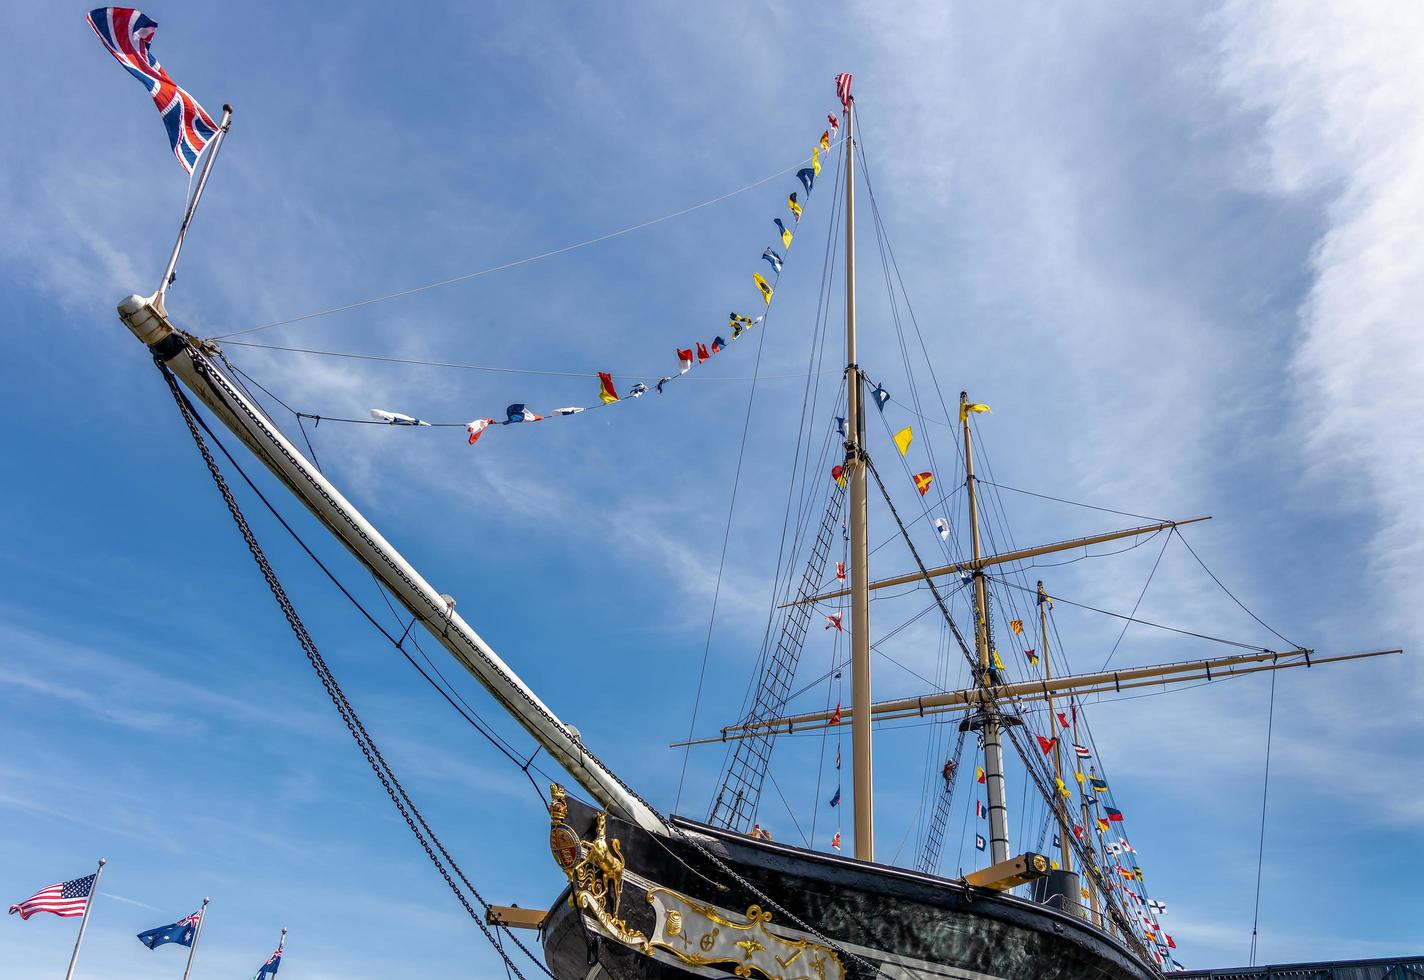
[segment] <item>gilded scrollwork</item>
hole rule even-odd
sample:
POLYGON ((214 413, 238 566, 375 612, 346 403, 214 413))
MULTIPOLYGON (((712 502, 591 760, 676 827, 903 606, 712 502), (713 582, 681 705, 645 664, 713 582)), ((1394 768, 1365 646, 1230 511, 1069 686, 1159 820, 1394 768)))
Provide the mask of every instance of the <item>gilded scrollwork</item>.
POLYGON ((827 947, 802 939, 788 939, 767 929, 773 915, 755 905, 748 907, 744 922, 659 885, 647 890, 647 900, 653 908, 659 927, 653 930, 653 938, 645 942, 645 953, 657 949, 665 950, 683 962, 694 965, 730 965, 737 977, 750 978, 754 972, 769 980, 844 980, 845 970, 837 954, 827 947))
POLYGON ((766 980, 845 980, 845 968, 833 949, 802 939, 788 939, 767 929, 772 913, 752 904, 743 917, 695 901, 669 889, 649 883, 645 896, 655 915, 650 937, 632 928, 620 917, 622 889, 626 868, 620 840, 607 838, 607 814, 598 814, 592 840, 585 840, 567 824, 568 806, 564 788, 553 783, 549 807, 551 852, 571 884, 570 905, 590 915, 606 935, 649 956, 660 950, 690 965, 726 965, 743 980, 757 974, 766 980))
POLYGON ((647 940, 643 933, 629 928, 619 915, 623 877, 626 866, 619 839, 607 840, 607 814, 598 814, 593 841, 582 840, 566 822, 568 811, 565 790, 557 784, 551 784, 550 822, 550 848, 555 860, 565 872, 572 887, 571 904, 590 913, 614 937, 629 945, 642 945, 647 940))

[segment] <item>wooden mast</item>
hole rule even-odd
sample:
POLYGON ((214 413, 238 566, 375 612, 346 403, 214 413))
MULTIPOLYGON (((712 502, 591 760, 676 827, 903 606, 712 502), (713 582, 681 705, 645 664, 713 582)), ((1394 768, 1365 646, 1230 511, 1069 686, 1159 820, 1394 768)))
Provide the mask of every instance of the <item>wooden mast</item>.
POLYGON ((857 860, 874 861, 873 763, 872 740, 872 693, 871 689, 867 507, 867 468, 863 461, 865 437, 864 401, 857 353, 855 275, 854 144, 853 100, 847 99, 845 117, 846 336, 848 420, 844 469, 848 472, 851 591, 852 757, 853 787, 854 851, 857 860))
POLYGON ((984 569, 977 567, 982 557, 968 405, 967 393, 961 391, 960 416, 963 433, 968 511, 971 535, 971 550, 974 569, 975 636, 978 659, 977 681, 980 692, 976 715, 966 722, 982 732, 990 838, 990 864, 996 866, 1009 859, 1010 853, 1006 807, 1000 717, 997 702, 991 694, 991 653, 988 630, 988 600, 984 569))
MULTIPOLYGON (((1068 839, 1071 830, 1067 816, 1066 803, 1060 798, 1056 798, 1054 808, 1059 824, 1060 867, 1066 872, 1072 872, 1071 850, 1068 839)), ((1044 668, 1045 686, 1051 681, 1051 662, 1046 619, 1046 595, 1042 580, 1037 582, 1037 601, 1040 617, 1040 643, 1044 668)), ((1053 751, 1055 775, 1059 785, 1063 785, 1063 772, 1060 730, 1055 724, 1054 701, 1050 690, 1047 700, 1049 730, 1053 732, 1053 751)), ((1071 896, 1076 904, 1078 896, 1071 896)))

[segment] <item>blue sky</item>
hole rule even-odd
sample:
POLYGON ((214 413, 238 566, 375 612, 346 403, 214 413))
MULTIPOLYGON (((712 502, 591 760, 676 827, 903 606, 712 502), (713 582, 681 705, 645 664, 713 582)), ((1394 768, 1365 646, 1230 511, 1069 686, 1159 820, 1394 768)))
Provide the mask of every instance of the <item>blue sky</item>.
MULTIPOLYGON (((853 70, 875 192, 939 380, 995 407, 979 428, 999 482, 1136 513, 1216 518, 1187 532, 1196 551, 1265 622, 1322 653, 1418 644, 1424 287, 1417 266, 1424 139, 1418 8, 1284 4, 1028 6, 1007 14, 964 4, 569 8, 538 4, 325 8, 156 6, 158 57, 211 111, 230 100, 237 118, 170 295, 170 310, 195 333, 217 334, 519 259, 705 201, 792 165, 820 133, 835 71, 853 70)), ((182 968, 177 950, 146 951, 132 936, 214 898, 197 977, 251 973, 290 926, 287 977, 503 973, 372 780, 254 572, 146 356, 112 315, 122 295, 151 290, 171 243, 185 184, 145 95, 102 50, 75 7, 22 1, 18 97, 0 103, 1 268, 14 351, 0 366, 14 414, 0 516, 8 546, 0 560, 0 897, 8 902, 109 859, 80 975, 115 980, 182 968)), ((464 443, 461 432, 322 425, 313 442, 330 475, 563 717, 660 808, 672 809, 699 674, 754 362, 758 383, 698 717, 701 732, 733 720, 764 628, 816 301, 829 195, 810 206, 759 354, 742 343, 662 399, 464 443)), ((301 410, 358 417, 373 405, 446 420, 593 400, 593 372, 668 373, 675 347, 722 332, 727 309, 756 301, 748 280, 792 183, 787 177, 637 233, 475 281, 255 335, 275 344, 582 373, 587 379, 399 368, 232 347, 235 362, 301 410)), ((1398 869, 1423 843, 1418 669, 1412 656, 1278 675, 1258 960, 1418 952, 1420 902, 1398 869)), ((1269 680, 1257 679, 1089 708, 1098 752, 1187 965, 1242 964, 1249 945, 1269 680)), ((250 502, 249 513, 333 669, 433 825, 491 902, 543 905, 559 890, 542 812, 526 782, 442 703, 250 502)), ((1143 618, 1253 642, 1271 641, 1172 543, 1138 610, 1143 618)), ((878 740, 879 851, 909 861, 927 757, 924 728, 878 740)), ((1127 612, 1159 554, 1156 542, 1113 559, 1036 570, 1059 595, 1127 612)), ((862 365, 895 392, 908 392, 867 217, 862 218, 862 365)), ((0 927, 0 957, 18 977, 61 977, 75 924, 46 917, 0 927)), ((826 773, 811 742, 778 749, 777 784, 827 847, 826 773)), ((1007 515, 1019 543, 1111 528, 1118 518, 1006 493, 1007 515)), ((1121 627, 1059 605, 1068 665, 1096 668, 1121 627)), ((1112 663, 1154 663, 1219 649, 1133 628, 1112 663)), ((924 620, 885 648, 902 665, 935 676, 939 632, 924 620)), ((705 815, 721 756, 693 753, 680 810, 705 815)), ((454 669, 446 671, 479 712, 520 746, 529 741, 454 669)), ((882 659, 876 694, 912 694, 922 682, 882 659)), ((877 636, 919 608, 911 596, 876 607, 877 636)), ((945 868, 972 860, 956 813, 945 868)), ((811 636, 805 663, 823 667, 835 653, 827 633, 811 636)), ((775 800, 764 815, 782 840, 799 834, 775 800)), ((323 541, 323 552, 380 607, 361 574, 323 541)), ((952 460, 943 430, 925 424, 916 437, 952 460)), ((891 447, 874 426, 872 446, 894 482, 891 447)), ((885 571, 905 571, 908 555, 885 549, 885 571)))

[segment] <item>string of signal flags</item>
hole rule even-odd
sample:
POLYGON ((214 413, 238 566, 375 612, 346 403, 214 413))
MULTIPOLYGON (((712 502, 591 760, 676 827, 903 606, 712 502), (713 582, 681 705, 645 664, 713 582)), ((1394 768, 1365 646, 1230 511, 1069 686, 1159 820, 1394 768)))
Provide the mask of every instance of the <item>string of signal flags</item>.
MULTIPOLYGON (((828 154, 839 137, 840 120, 835 113, 827 113, 827 126, 812 150, 809 165, 795 174, 801 189, 789 192, 785 202, 790 219, 775 216, 776 242, 766 247, 759 258, 769 266, 770 278, 758 270, 751 275, 752 282, 763 305, 763 312, 755 317, 733 311, 729 315, 726 333, 714 336, 711 341, 697 341, 688 347, 674 349, 679 363, 677 373, 664 376, 651 386, 643 382, 637 382, 620 394, 616 380, 610 372, 598 372, 597 403, 562 407, 540 412, 521 402, 508 405, 502 419, 491 416, 476 418, 465 425, 469 444, 474 446, 491 427, 547 421, 642 398, 652 390, 662 395, 666 386, 684 377, 695 367, 705 363, 765 321, 793 243, 796 231, 822 169, 822 153, 828 154)), ((371 412, 372 421, 399 426, 431 426, 428 422, 404 413, 374 407, 371 412)), ((844 113, 849 108, 851 75, 836 75, 836 92, 844 113)))
MULTIPOLYGON (((914 439, 913 427, 908 425, 893 433, 892 440, 902 458, 907 458, 914 439)), ((921 497, 926 496, 934 482, 935 476, 931 470, 912 474, 913 485, 921 497)), ((891 399, 891 395, 882 384, 876 383, 869 393, 880 413, 884 414, 885 406, 891 399)), ((979 414, 992 412, 989 405, 980 403, 963 403, 960 408, 960 423, 964 422, 970 413, 979 414)), ((845 487, 848 475, 843 464, 837 462, 830 470, 831 479, 845 487)), ((942 540, 949 536, 949 524, 942 518, 935 518, 934 525, 942 540)), ((836 416, 835 421, 838 433, 844 438, 847 433, 847 423, 844 417, 836 416)))

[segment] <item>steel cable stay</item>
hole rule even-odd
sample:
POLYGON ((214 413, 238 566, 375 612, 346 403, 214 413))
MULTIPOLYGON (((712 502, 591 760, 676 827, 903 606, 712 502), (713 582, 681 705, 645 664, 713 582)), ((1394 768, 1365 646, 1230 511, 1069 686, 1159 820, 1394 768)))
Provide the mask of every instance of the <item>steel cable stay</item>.
MULTIPOLYGON (((991 479, 983 481, 981 483, 995 487, 995 492, 992 497, 996 512, 995 517, 1012 545, 1012 532, 1008 529, 1007 514, 1003 507, 1003 503, 997 491, 999 487, 1009 491, 1023 493, 1034 496, 1079 506, 1092 507, 1092 509, 1108 512, 1128 514, 1126 516, 1137 516, 1118 511, 1108 508, 1095 507, 1074 501, 1066 500, 1062 498, 1054 497, 1044 494, 1040 494, 1005 485, 997 484, 992 480, 992 470, 989 469, 987 457, 985 458, 986 470, 991 474, 991 479)), ((1187 545, 1193 556, 1218 586, 1245 612, 1253 619, 1279 639, 1292 646, 1298 646, 1267 624, 1235 596, 1205 564, 1197 553, 1187 545)), ((1008 597, 1010 607, 1014 609, 1014 614, 1018 616, 1017 604, 1014 600, 1013 591, 1029 592, 1030 590, 1023 578, 1026 569, 1021 566, 1017 566, 1011 569, 1006 569, 1007 575, 995 577, 1005 585, 1009 586, 1012 590, 1008 597), (1019 582, 1011 581, 1014 577, 1020 578, 1019 582)), ((940 422, 937 420, 928 418, 923 412, 923 409, 919 406, 917 394, 912 387, 911 393, 914 404, 909 406, 901 406, 908 410, 915 418, 930 422, 940 422)), ((1163 550, 1157 557, 1157 561, 1153 567, 1152 573, 1149 573, 1147 581, 1143 588, 1143 594, 1148 587, 1164 552, 1168 542, 1164 541, 1163 546, 1163 550)), ((1131 615, 1124 617, 1120 617, 1125 620, 1123 630, 1124 634, 1126 629, 1135 620, 1136 606, 1135 606, 1131 615)), ((879 220, 878 210, 875 206, 874 192, 872 187, 870 194, 873 212, 877 220, 877 231, 878 229, 879 220)), ((1253 956, 1252 961, 1254 964, 1255 940, 1255 923, 1253 923, 1253 956)), ((994 520, 991 519, 988 535, 992 540, 993 534, 993 526, 994 520)), ((1262 810, 1263 814, 1262 827, 1264 836, 1264 817, 1265 807, 1264 803, 1265 793, 1263 790, 1263 805, 1262 810)), ((1115 917, 1126 910, 1119 907, 1114 909, 1115 917)), ((1114 652, 1121 641, 1122 633, 1119 634, 1118 642, 1114 644, 1114 652)), ((1154 692, 1153 694, 1143 695, 1136 695, 1136 697, 1147 696, 1156 696, 1156 694, 1162 692, 1154 692)), ((1133 546, 1136 547, 1145 544, 1145 540, 1133 546)), ((1274 674, 1272 677, 1272 692, 1274 692, 1274 674)), ((1048 825, 1047 818, 1044 824, 1044 833, 1048 825)), ((1091 734, 1089 733, 1084 740, 1091 740, 1091 734)), ((1249 648, 1253 648, 1250 645, 1244 644, 1239 645, 1249 648)), ((1139 605, 1143 596, 1138 596, 1138 603, 1139 605)), ((1021 746, 1020 748, 1020 755, 1025 754, 1021 746)), ((882 243, 882 249, 886 248, 886 244, 882 243)), ((898 277, 899 272, 898 267, 895 270, 898 277)), ((897 329, 899 325, 897 316, 896 321, 897 329)), ((867 183, 869 183, 867 165, 867 183)), ((938 423, 941 424, 952 425, 952 423, 938 423)), ((1257 900, 1259 903, 1259 885, 1257 900)), ((1180 537, 1180 530, 1174 528, 1173 530, 1177 530, 1180 537)), ((1056 635, 1057 629, 1055 624, 1054 631, 1056 635)), ((1183 536, 1183 543, 1186 544, 1185 538, 1183 536)), ((916 324, 916 329, 918 333, 918 324, 916 324)), ((1258 853, 1258 863, 1260 859, 1260 855, 1258 853)), ((905 298, 908 306, 908 297, 905 298)), ((911 316, 913 319, 913 313, 911 310, 911 316)), ((1269 733, 1268 735, 1268 747, 1269 745, 1269 733)), ((1216 638, 1207 637, 1211 640, 1216 638)), ((920 342, 923 344, 923 337, 920 342)), ((1268 759, 1269 757, 1269 747, 1268 749, 1268 759)), ((933 371, 932 365, 930 370, 933 371)), ((1060 645, 1059 649, 1063 649, 1060 645)), ((893 256, 891 260, 893 263, 893 256)), ((947 408, 946 415, 948 415, 947 408)))
MULTIPOLYGON (((925 565, 902 523, 886 488, 869 456, 865 455, 862 459, 885 499, 891 514, 899 526, 917 566, 925 577, 960 649, 976 673, 980 670, 969 647, 949 613, 937 587, 929 579, 925 565)), ((1048 780, 1052 778, 1041 753, 1031 752, 1024 743, 1023 734, 1017 726, 1008 726, 1005 732, 1017 751, 1028 775, 1034 782, 1044 801, 1052 801, 1055 811, 1059 808, 1057 791, 1048 780)), ((1082 841, 1073 840, 1069 844, 1078 854, 1084 870, 1103 893, 1109 892, 1101 869, 1082 841)), ((1108 907, 1112 917, 1122 931, 1136 943, 1140 943, 1123 907, 1109 900, 1108 907)), ((1011 699, 1016 712, 1022 714, 1018 698, 1011 699)), ((985 620, 989 621, 991 617, 986 609, 985 620)))
MULTIPOLYGON (((906 406, 914 417, 927 421, 938 421, 928 419, 919 403, 919 399, 917 387, 914 383, 913 371, 908 364, 903 334, 898 315, 898 308, 894 300, 893 289, 891 293, 892 313, 898 334, 901 339, 901 348, 902 360, 906 360, 906 370, 911 386, 911 397, 914 404, 910 406, 906 406)), ((882 264, 888 282, 891 267, 893 267, 896 277, 900 275, 898 266, 893 257, 893 252, 889 249, 880 220, 879 211, 875 201, 873 186, 870 186, 870 195, 872 206, 872 212, 875 218, 877 236, 880 241, 882 264)), ((1012 532, 1008 529, 1006 513, 1000 500, 995 493, 993 502, 994 506, 989 526, 986 530, 991 541, 994 537, 994 524, 996 519, 1012 547, 1012 532)), ((1018 738, 1013 738, 1014 742, 1024 760, 1026 766, 1032 769, 1035 761, 1042 764, 1042 760, 1037 759, 1035 754, 1026 753, 1018 738)), ((914 321, 913 309, 909 305, 908 295, 905 295, 905 302, 920 341, 921 349, 925 354, 928 361, 928 352, 925 346, 923 336, 919 330, 918 323, 914 321)), ((990 609, 984 611, 986 628, 989 632, 990 649, 994 649, 994 642, 992 637, 993 623, 994 618, 990 609)), ((941 406, 945 413, 946 422, 941 424, 951 425, 949 412, 936 378, 934 386, 939 395, 941 406)), ((1008 597, 1008 605, 1016 619, 1021 617, 1012 592, 1008 597)), ((1022 583, 1025 570, 1021 567, 1016 567, 1010 570, 1005 569, 1011 576, 1018 577, 1022 583)), ((1056 804, 1056 794, 1048 794, 1040 782, 1040 790, 1045 801, 1052 798, 1056 804)), ((933 452, 931 439, 931 461, 933 465, 933 452)), ((1045 816, 1044 827, 1046 832, 1047 820, 1045 816)), ((899 281, 903 292, 903 279, 899 281)), ((933 376, 933 366, 931 362, 930 371, 933 376)), ((1021 818, 1026 819, 1028 814, 1022 814, 1021 818)), ((988 468, 988 461, 986 457, 986 471, 988 468)), ((1009 613, 1004 615, 1007 622, 1009 613)), ((869 184, 867 165, 867 183, 869 184)), ((881 490, 885 492, 882 483, 881 490)), ((922 508, 925 506, 922 500, 922 508)), ((892 513, 894 509, 891 503, 892 513)), ((902 525, 902 535, 904 530, 902 525)))

